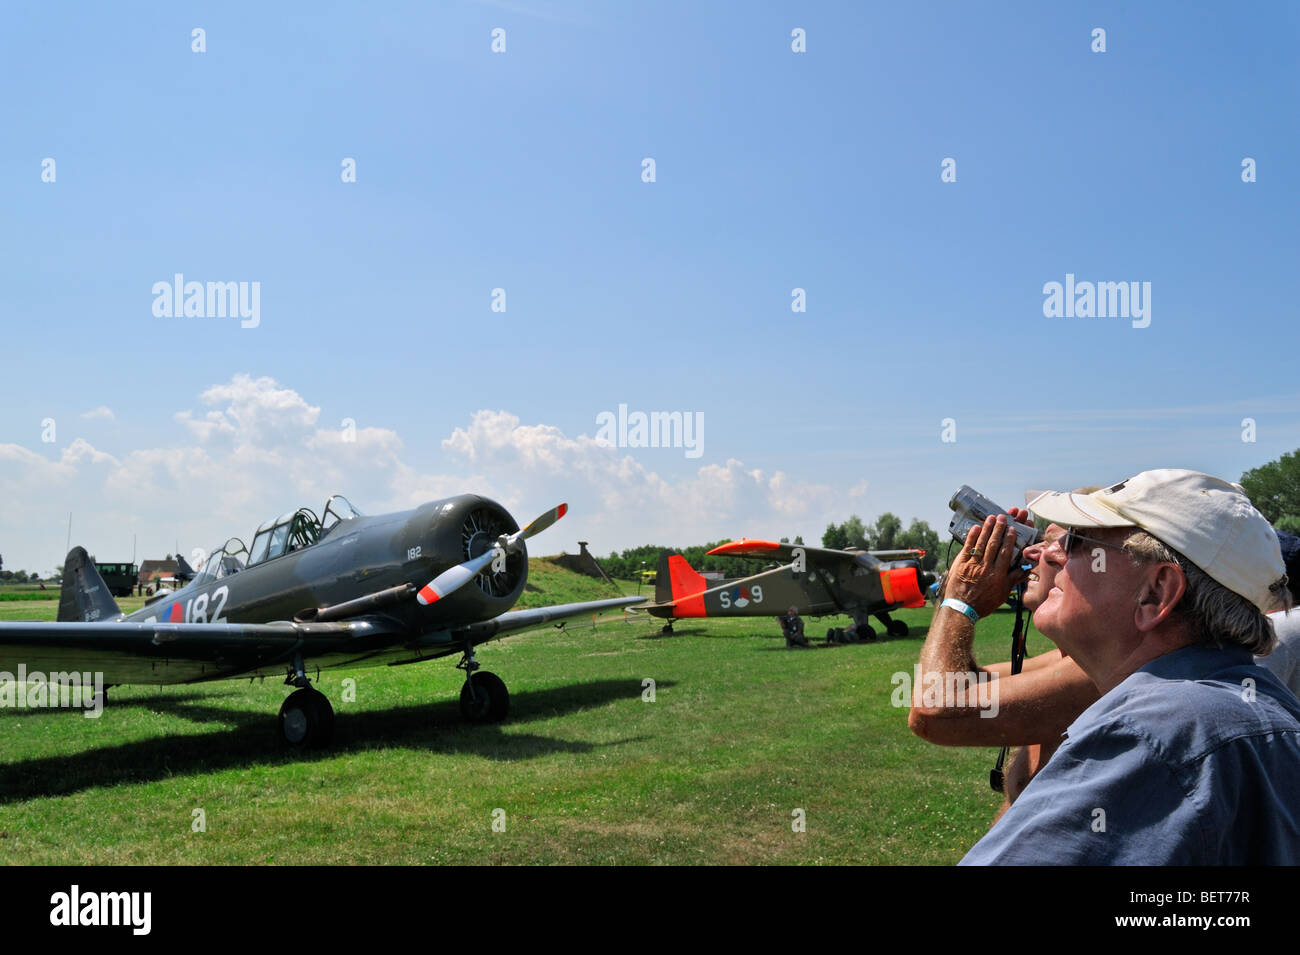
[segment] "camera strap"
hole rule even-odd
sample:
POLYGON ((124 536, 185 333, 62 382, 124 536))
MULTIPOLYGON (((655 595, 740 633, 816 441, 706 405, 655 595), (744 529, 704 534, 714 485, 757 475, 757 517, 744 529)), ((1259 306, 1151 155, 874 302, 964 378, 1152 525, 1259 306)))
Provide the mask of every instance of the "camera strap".
MULTIPOLYGON (((1015 587, 1016 601, 1016 614, 1012 637, 1011 666, 1011 674, 1015 675, 1021 672, 1026 650, 1024 619, 1024 605, 1023 600, 1026 586, 1023 582, 1015 587)), ((989 780, 992 790, 999 793, 1004 792, 1004 779, 1003 766, 1010 747, 1002 746, 995 766, 990 772, 989 780)))

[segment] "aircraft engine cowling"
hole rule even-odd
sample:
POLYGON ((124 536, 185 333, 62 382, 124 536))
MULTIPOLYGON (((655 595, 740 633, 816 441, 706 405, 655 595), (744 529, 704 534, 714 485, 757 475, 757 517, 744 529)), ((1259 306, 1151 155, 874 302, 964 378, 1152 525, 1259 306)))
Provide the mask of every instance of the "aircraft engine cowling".
POLYGON ((448 623, 452 626, 489 619, 511 609, 524 591, 528 572, 528 552, 518 523, 506 509, 493 500, 469 493, 428 503, 407 514, 396 549, 408 556, 401 570, 402 578, 416 588, 416 600, 411 608, 411 627, 425 631, 448 623), (504 542, 506 550, 502 566, 494 570, 493 552, 504 542))
POLYGON ((916 561, 892 561, 884 565, 881 570, 882 591, 889 602, 899 604, 909 608, 924 607, 924 591, 921 581, 923 575, 916 561))
MULTIPOLYGON (((503 535, 512 535, 520 528, 509 512, 495 501, 476 495, 467 494, 430 503, 416 510, 407 525, 408 541, 404 546, 421 543, 419 562, 408 567, 405 577, 419 588, 453 568, 491 553, 503 535)), ((523 591, 527 579, 528 559, 525 545, 521 542, 506 555, 504 568, 494 572, 490 564, 428 608, 417 605, 415 609, 422 626, 448 618, 460 621, 487 619, 510 609, 523 591)))
MULTIPOLYGON (((505 509, 489 501, 483 501, 482 505, 474 508, 464 518, 460 527, 461 560, 473 559, 492 549, 502 535, 512 534, 519 529, 518 525, 505 509)), ((502 570, 494 572, 491 566, 476 576, 472 584, 486 597, 494 599, 513 599, 523 588, 527 573, 527 556, 526 547, 521 540, 515 552, 507 554, 502 570)))

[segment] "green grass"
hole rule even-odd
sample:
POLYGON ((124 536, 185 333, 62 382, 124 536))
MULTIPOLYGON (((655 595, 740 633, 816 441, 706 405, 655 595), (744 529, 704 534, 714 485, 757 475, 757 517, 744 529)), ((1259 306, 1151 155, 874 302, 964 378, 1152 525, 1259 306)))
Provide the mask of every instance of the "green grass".
MULTIPOLYGON (((43 864, 438 863, 797 863, 953 863, 984 833, 997 803, 986 782, 996 751, 939 748, 910 735, 905 709, 892 706, 892 673, 912 671, 921 639, 787 652, 774 619, 678 622, 675 636, 660 637, 658 619, 615 616, 510 637, 481 647, 478 660, 511 686, 512 716, 502 725, 463 725, 455 702, 462 682, 450 659, 412 666, 325 672, 317 684, 332 700, 338 717, 335 744, 327 752, 288 752, 278 744, 274 717, 287 691, 277 680, 115 689, 100 720, 65 711, 0 710, 0 841, 6 861, 43 864), (794 809, 804 809, 807 832, 791 831, 794 809), (190 831, 196 808, 205 812, 207 832, 190 831), (343 701, 343 679, 355 679, 356 702, 343 701), (505 832, 492 831, 494 809, 505 810, 505 832), (644 679, 656 681, 654 703, 642 700, 644 679)), ((548 602, 608 596, 609 584, 579 580, 555 567, 530 577, 548 602)), ((980 659, 1005 659, 1012 617, 1000 613, 980 624, 980 659)), ((931 611, 919 609, 898 615, 922 633, 931 611)), ((817 637, 843 618, 808 622, 817 637)), ((3 620, 39 606, 0 608, 3 620)), ((1049 646, 1036 636, 1031 653, 1049 646)))
MULTIPOLYGON (((588 577, 568 570, 554 563, 550 557, 535 558, 529 558, 529 571, 524 593, 515 606, 520 609, 528 609, 552 604, 600 600, 624 595, 624 581, 613 584, 603 579, 588 577)), ((629 592, 636 593, 634 581, 629 592)))

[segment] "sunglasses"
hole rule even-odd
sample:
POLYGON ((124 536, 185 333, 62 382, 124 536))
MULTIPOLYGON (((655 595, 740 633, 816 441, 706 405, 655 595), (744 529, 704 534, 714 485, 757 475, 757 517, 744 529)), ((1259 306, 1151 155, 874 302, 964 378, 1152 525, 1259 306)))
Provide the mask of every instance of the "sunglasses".
POLYGON ((1056 542, 1061 548, 1067 558, 1077 553, 1087 544, 1109 547, 1119 550, 1123 550, 1123 545, 1086 536, 1081 534, 1074 528, 1069 528, 1063 536, 1057 538, 1056 542))

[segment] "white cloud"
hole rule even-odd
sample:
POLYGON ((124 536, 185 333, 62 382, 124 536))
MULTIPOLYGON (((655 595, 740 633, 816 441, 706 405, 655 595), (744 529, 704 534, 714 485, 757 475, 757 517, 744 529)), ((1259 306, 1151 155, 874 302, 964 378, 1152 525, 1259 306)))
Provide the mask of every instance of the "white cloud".
POLYGON ((115 414, 106 406, 102 405, 92 410, 84 413, 80 415, 81 418, 91 420, 104 420, 115 421, 115 414))
POLYGON ((5 534, 45 555, 30 564, 51 566, 62 558, 62 534, 56 531, 74 508, 74 541, 117 555, 120 541, 139 531, 141 558, 171 550, 213 545, 232 535, 248 538, 256 525, 296 504, 319 508, 330 493, 342 492, 369 514, 397 510, 468 491, 494 498, 511 510, 522 525, 561 500, 572 504, 564 524, 537 541, 537 552, 572 550, 574 539, 590 539, 598 552, 652 542, 682 545, 733 536, 779 536, 841 518, 843 495, 826 485, 808 483, 782 472, 748 468, 740 460, 704 464, 684 478, 665 478, 648 466, 661 451, 644 448, 638 456, 599 444, 587 434, 570 437, 551 424, 523 424, 518 415, 504 410, 479 410, 440 443, 449 463, 438 473, 425 473, 405 457, 406 447, 395 430, 344 422, 337 427, 322 427, 321 409, 273 379, 240 374, 201 393, 199 409, 182 409, 172 417, 181 426, 179 443, 109 455, 78 437, 52 459, 17 445, 0 445, 0 492, 19 504, 0 518, 5 534), (40 501, 43 506, 26 515, 22 501, 40 501))
MULTIPOLYGON (((834 518, 840 496, 829 486, 800 481, 780 471, 769 474, 734 459, 700 466, 694 475, 674 481, 663 478, 630 455, 600 444, 586 434, 570 438, 551 425, 525 425, 511 412, 480 410, 473 415, 468 428, 458 428, 442 443, 445 450, 480 469, 489 481, 506 487, 504 503, 524 497, 536 508, 574 498, 574 519, 568 537, 589 535, 600 551, 650 542, 688 544, 731 536, 778 536, 791 533, 792 521, 819 526, 834 518)), ((532 514, 515 516, 522 521, 531 519, 532 514)))

